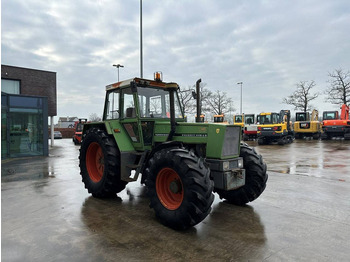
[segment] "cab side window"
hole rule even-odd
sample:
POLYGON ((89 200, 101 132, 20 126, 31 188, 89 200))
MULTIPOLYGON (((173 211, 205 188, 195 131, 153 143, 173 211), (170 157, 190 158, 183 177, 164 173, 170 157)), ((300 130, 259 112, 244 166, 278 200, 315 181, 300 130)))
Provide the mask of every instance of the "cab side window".
POLYGON ((117 119, 120 117, 119 110, 119 101, 120 95, 119 90, 115 90, 117 91, 110 92, 107 96, 107 104, 106 115, 106 119, 117 119))

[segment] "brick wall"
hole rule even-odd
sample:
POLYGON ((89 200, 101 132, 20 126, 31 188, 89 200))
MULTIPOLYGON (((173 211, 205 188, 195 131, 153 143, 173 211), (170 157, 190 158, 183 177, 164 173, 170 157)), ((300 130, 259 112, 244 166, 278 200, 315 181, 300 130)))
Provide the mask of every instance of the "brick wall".
POLYGON ((56 79, 56 72, 45 71, 41 70, 31 69, 18 67, 5 65, 1 65, 1 79, 20 80, 20 94, 26 95, 43 96, 48 98, 48 116, 57 116, 57 102, 56 79))

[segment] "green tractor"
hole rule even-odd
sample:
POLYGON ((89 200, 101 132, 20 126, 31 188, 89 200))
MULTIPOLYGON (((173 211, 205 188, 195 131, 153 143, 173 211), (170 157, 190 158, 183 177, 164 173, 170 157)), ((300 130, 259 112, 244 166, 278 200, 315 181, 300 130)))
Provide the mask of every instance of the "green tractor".
MULTIPOLYGON (((162 224, 175 229, 185 229, 200 223, 210 212, 215 192, 229 203, 243 205, 256 199, 265 190, 267 178, 266 166, 261 157, 255 150, 240 142, 241 126, 203 123, 187 123, 181 108, 178 97, 179 86, 175 83, 166 83, 161 80, 161 74, 155 73, 155 80, 135 78, 106 86, 106 94, 103 121, 85 124, 79 158, 82 180, 89 193, 98 198, 112 197, 124 189, 129 182, 138 180, 147 187, 147 194, 150 199, 150 207, 154 209, 156 216, 162 224)), ((197 85, 197 101, 199 98, 199 79, 197 85)), ((200 109, 197 102, 197 116, 201 116, 200 109)))

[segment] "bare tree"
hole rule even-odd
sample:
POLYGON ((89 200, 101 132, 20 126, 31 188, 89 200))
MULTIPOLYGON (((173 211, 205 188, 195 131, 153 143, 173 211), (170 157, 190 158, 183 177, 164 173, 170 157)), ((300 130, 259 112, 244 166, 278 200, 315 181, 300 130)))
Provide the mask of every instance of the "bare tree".
POLYGON ((291 105, 293 105, 295 110, 303 110, 303 112, 309 111, 313 108, 310 102, 318 97, 319 93, 318 92, 313 94, 311 93, 311 89, 316 86, 316 84, 313 80, 311 81, 301 81, 297 84, 296 85, 297 89, 290 95, 286 98, 283 98, 283 103, 291 105))
POLYGON ((345 72, 340 68, 341 69, 337 69, 333 72, 328 74, 330 78, 329 82, 330 84, 329 88, 325 91, 326 96, 327 94, 326 101, 327 101, 333 104, 349 104, 350 102, 350 72, 345 72))
POLYGON ((183 111, 185 115, 192 112, 195 106, 195 101, 192 96, 192 91, 196 90, 195 89, 193 86, 189 86, 186 88, 182 89, 179 93, 179 98, 183 111))
MULTIPOLYGON (((179 93, 179 99, 184 112, 184 114, 192 113, 196 111, 196 101, 194 98, 193 100, 192 91, 195 91, 196 87, 195 85, 182 89, 179 93)), ((201 108, 203 112, 207 111, 211 111, 209 107, 207 101, 208 99, 212 94, 213 93, 206 88, 205 89, 206 83, 201 83, 200 88, 200 90, 201 108)))
POLYGON ((231 111, 235 110, 232 107, 232 98, 228 97, 226 92, 222 92, 218 90, 214 93, 213 92, 210 96, 209 95, 205 101, 208 107, 208 109, 210 108, 211 110, 209 111, 214 111, 215 114, 219 115, 224 114, 230 111, 231 111))
POLYGON ((97 113, 93 113, 89 115, 89 121, 94 122, 98 122, 102 120, 103 119, 96 114, 97 113))

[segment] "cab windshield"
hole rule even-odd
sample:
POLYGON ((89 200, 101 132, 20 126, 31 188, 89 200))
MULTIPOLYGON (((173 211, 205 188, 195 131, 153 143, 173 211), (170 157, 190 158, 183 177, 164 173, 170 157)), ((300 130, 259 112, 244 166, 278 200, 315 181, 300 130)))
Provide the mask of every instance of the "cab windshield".
POLYGON ((235 122, 238 123, 242 123, 242 116, 241 115, 237 115, 236 117, 235 115, 235 122))
MULTIPOLYGON (((148 88, 141 87, 137 87, 139 103, 140 111, 140 117, 147 118, 170 118, 170 104, 169 91, 159 88, 153 87, 155 88, 147 87, 148 88)), ((176 92, 174 97, 175 111, 175 118, 183 118, 183 113, 182 113, 178 98, 176 92)))
POLYGON ((337 119, 336 112, 324 112, 323 115, 323 120, 332 120, 337 119))
POLYGON ((219 123, 223 122, 224 121, 224 117, 220 116, 216 117, 214 117, 214 122, 219 123))
POLYGON ((254 115, 245 115, 245 123, 248 124, 254 124, 254 115))
POLYGON ((273 114, 265 115, 258 115, 257 120, 258 124, 263 124, 261 125, 268 124, 274 124, 278 123, 278 116, 280 116, 276 113, 271 113, 273 114))
POLYGON ((306 113, 296 113, 296 121, 306 121, 307 120, 306 113))

